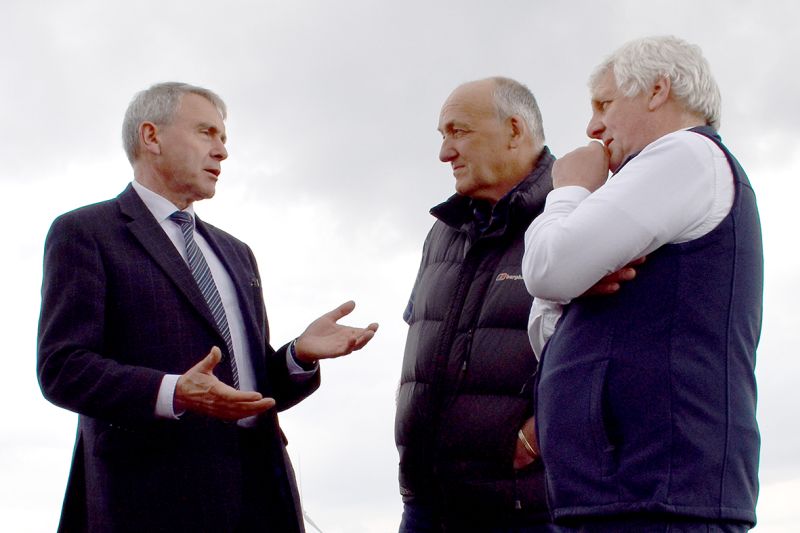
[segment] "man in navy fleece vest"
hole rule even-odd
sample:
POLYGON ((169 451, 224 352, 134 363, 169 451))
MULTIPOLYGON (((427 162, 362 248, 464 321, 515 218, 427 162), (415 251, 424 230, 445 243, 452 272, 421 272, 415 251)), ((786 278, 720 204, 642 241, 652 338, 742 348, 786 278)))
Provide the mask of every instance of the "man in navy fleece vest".
POLYGON ((532 310, 530 338, 546 340, 555 321, 556 329, 544 347, 536 390, 537 435, 547 478, 548 500, 557 522, 583 532, 745 531, 755 524, 759 436, 756 420, 755 352, 761 328, 763 267, 760 227, 754 194, 745 173, 717 135, 720 121, 720 93, 699 48, 674 37, 656 37, 628 42, 598 67, 590 79, 593 113, 586 132, 595 141, 564 156, 553 167, 554 190, 548 195, 545 210, 527 230, 523 273, 528 289, 537 299, 532 310), (645 255, 634 279, 606 297, 578 296, 604 276, 645 255))

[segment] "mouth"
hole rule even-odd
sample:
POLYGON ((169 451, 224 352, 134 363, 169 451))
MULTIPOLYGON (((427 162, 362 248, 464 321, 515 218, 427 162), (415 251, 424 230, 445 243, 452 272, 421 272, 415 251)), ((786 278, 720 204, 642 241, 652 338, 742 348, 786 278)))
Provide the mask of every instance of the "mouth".
POLYGON ((221 170, 220 169, 210 168, 206 168, 205 171, 213 175, 217 178, 221 172, 221 170))

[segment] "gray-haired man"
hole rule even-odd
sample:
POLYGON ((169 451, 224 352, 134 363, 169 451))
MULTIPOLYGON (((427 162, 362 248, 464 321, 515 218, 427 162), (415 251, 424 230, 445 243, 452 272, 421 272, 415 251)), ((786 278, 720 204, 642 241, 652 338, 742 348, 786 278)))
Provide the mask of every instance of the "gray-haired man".
POLYGON ((59 530, 66 532, 264 532, 287 533, 303 531, 299 498, 276 412, 291 407, 315 390, 320 382, 317 359, 344 355, 367 344, 378 327, 352 328, 337 324, 355 305, 350 301, 314 321, 297 340, 276 351, 271 348, 259 273, 253 253, 246 244, 195 216, 193 202, 213 197, 226 153, 225 105, 213 91, 181 83, 163 83, 139 93, 130 104, 124 123, 123 139, 135 179, 117 198, 71 211, 55 220, 46 241, 37 371, 43 393, 51 402, 80 414, 75 450, 59 530))
POLYGON ((400 456, 400 488, 405 507, 400 531, 404 533, 438 532, 549 531, 541 463, 536 460, 530 392, 537 363, 526 336, 526 321, 531 299, 523 285, 520 268, 525 228, 543 208, 546 195, 552 188, 550 170, 554 159, 544 144, 541 116, 534 97, 524 85, 506 78, 492 78, 464 84, 454 90, 442 107, 438 128, 443 138, 439 158, 452 166, 457 194, 430 211, 437 219, 426 240, 418 276, 404 317, 409 326, 397 406, 396 441, 400 456))

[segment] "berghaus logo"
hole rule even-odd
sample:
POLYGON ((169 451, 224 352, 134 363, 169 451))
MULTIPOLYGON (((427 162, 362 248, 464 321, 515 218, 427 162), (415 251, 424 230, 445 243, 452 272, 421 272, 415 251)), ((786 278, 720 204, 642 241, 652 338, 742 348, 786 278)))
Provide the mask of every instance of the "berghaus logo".
POLYGON ((518 280, 523 280, 523 278, 521 274, 511 274, 503 272, 503 273, 498 274, 495 281, 518 280))

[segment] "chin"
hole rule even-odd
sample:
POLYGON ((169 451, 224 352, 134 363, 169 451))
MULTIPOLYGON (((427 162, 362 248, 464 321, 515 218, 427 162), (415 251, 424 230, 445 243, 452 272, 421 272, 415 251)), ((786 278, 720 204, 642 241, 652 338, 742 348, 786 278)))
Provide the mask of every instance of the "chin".
POLYGON ((609 171, 613 173, 617 171, 621 165, 623 159, 621 159, 617 160, 616 158, 613 159, 609 159, 608 165, 609 169, 609 171))
POLYGON ((213 189, 209 191, 199 191, 195 196, 194 200, 191 201, 195 202, 213 198, 215 194, 215 192, 213 189))
POLYGON ((202 192, 204 198, 209 199, 213 197, 214 197, 216 191, 215 184, 212 184, 202 192))
POLYGON ((470 183, 466 183, 462 181, 457 181, 455 185, 455 191, 459 194, 467 196, 470 196, 470 193, 474 192, 474 186, 470 183))

